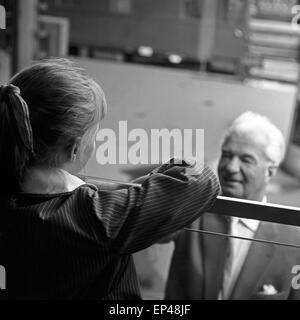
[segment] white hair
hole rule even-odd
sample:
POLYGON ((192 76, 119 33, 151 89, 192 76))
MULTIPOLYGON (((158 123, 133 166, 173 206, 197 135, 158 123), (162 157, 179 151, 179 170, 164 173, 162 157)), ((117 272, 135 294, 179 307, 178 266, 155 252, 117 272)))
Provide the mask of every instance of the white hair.
POLYGON ((232 124, 226 133, 224 137, 223 142, 228 138, 234 133, 245 135, 249 137, 253 141, 258 144, 262 145, 265 155, 275 166, 278 166, 283 160, 285 153, 285 143, 283 135, 279 129, 266 117, 254 112, 248 111, 239 116, 232 124))

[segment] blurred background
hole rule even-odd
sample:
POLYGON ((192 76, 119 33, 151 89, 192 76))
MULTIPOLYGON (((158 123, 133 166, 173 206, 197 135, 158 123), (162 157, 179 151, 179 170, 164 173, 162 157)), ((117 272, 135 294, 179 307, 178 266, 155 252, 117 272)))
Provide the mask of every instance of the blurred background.
MULTIPOLYGON (((107 96, 109 112, 101 127, 118 130, 118 120, 127 120, 129 128, 205 129, 205 160, 214 168, 219 156, 219 143, 223 133, 232 120, 244 111, 252 110, 268 116, 283 132, 288 146, 286 159, 278 175, 270 187, 268 198, 271 202, 300 206, 300 131, 299 94, 300 28, 297 24, 297 0, 56 0, 0 0, 0 5, 5 8, 6 28, 0 30, 0 83, 5 83, 15 73, 35 60, 51 57, 70 57, 80 63, 102 86, 107 96)), ((145 299, 163 299, 163 292, 173 246, 169 245, 156 245, 136 255, 135 259, 145 299)), ((113 165, 100 166, 94 156, 84 171, 87 175, 128 181, 151 170, 151 166, 113 165)))
POLYGON ((292 25, 292 20, 298 13, 291 10, 300 2, 295 0, 167 0, 160 1, 140 0, 25 0, 1 0, 0 3, 5 7, 7 15, 7 31, 1 31, 0 47, 11 59, 10 64, 13 72, 27 64, 33 58, 41 58, 49 56, 68 55, 104 60, 129 62, 173 68, 234 75, 241 78, 247 78, 277 80, 294 84, 298 77, 298 67, 299 29, 292 25))

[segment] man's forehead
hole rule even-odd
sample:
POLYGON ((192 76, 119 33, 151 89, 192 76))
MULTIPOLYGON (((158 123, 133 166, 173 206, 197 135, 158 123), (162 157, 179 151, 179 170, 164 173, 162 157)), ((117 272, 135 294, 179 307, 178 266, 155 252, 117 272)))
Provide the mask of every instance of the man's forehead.
POLYGON ((244 134, 237 133, 233 133, 226 137, 226 138, 223 143, 222 148, 223 151, 228 151, 240 153, 251 153, 264 154, 266 144, 264 143, 263 138, 258 135, 254 133, 242 133, 244 134))

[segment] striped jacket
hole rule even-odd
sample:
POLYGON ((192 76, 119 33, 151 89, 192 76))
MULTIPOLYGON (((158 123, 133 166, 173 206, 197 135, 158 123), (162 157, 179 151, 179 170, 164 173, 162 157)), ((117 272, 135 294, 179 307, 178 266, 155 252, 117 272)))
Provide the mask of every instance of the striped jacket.
POLYGON ((216 177, 207 167, 195 166, 193 175, 184 174, 188 164, 184 161, 182 165, 171 163, 161 166, 150 174, 141 186, 112 191, 102 190, 100 186, 85 184, 70 192, 49 195, 41 194, 22 194, 16 200, 16 206, 8 212, 0 214, 0 229, 1 239, 0 264, 5 267, 7 277, 6 290, 0 290, 3 297, 9 299, 134 299, 140 299, 139 286, 131 254, 152 245, 164 237, 188 225, 212 206, 219 192, 219 185, 216 177))

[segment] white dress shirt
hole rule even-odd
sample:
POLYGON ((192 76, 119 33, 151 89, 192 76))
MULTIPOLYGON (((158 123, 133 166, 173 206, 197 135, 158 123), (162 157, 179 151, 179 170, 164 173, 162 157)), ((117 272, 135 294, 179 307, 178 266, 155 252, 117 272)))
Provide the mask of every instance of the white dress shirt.
MULTIPOLYGON (((251 245, 251 240, 232 239, 231 237, 230 242, 230 253, 225 264, 223 283, 223 286, 221 294, 222 300, 228 300, 238 277, 245 261, 251 245)), ((246 238, 253 239, 260 222, 256 220, 244 219, 233 217, 231 223, 230 234, 234 236, 244 237, 246 238)))
MULTIPOLYGON (((226 260, 225 265, 223 280, 223 285, 218 298, 220 300, 227 300, 229 299, 238 277, 244 264, 250 248, 252 241, 248 240, 235 239, 229 238, 230 251, 229 255, 226 260)), ((261 221, 241 218, 233 217, 231 218, 230 229, 229 234, 235 236, 251 239, 253 239, 261 221)), ((264 198, 262 202, 266 202, 266 198, 264 198)))

